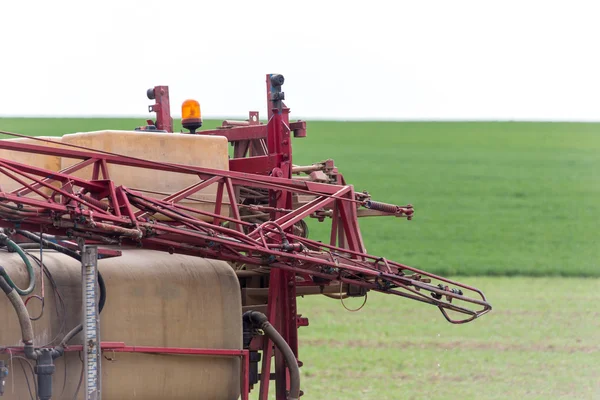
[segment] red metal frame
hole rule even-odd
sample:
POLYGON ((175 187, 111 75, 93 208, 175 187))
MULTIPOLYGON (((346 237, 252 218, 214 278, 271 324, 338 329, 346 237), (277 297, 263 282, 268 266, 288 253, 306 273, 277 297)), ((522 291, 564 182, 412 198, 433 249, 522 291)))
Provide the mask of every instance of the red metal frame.
POLYGON ((168 86, 157 86, 148 91, 148 97, 155 100, 155 104, 149 106, 149 112, 156 112, 156 123, 149 120, 147 121, 149 125, 155 125, 158 130, 164 130, 167 132, 173 132, 173 121, 170 112, 170 103, 168 86))
MULTIPOLYGON (((436 306, 450 323, 469 322, 490 311, 491 307, 480 290, 421 270, 366 253, 357 218, 364 208, 399 217, 412 218, 412 205, 400 206, 374 202, 357 192, 338 173, 335 184, 292 179, 292 158, 291 135, 305 136, 305 125, 301 120, 294 125, 289 123, 289 110, 282 101, 282 93, 271 85, 271 75, 267 75, 267 88, 269 119, 266 125, 258 124, 258 113, 251 113, 248 121, 226 121, 221 129, 196 133, 225 135, 234 145, 237 158, 230 159, 230 171, 155 162, 66 144, 61 147, 46 147, 44 139, 36 138, 40 145, 0 141, 0 148, 13 151, 51 155, 80 160, 77 164, 59 172, 22 164, 6 159, 0 159, 0 172, 23 186, 11 192, 0 192, 0 227, 39 230, 41 225, 46 232, 111 243, 136 244, 145 248, 229 261, 254 266, 270 268, 267 316, 298 357, 298 328, 300 320, 296 308, 296 288, 300 286, 318 287, 347 285, 403 297, 436 306), (168 171, 198 176, 198 182, 176 193, 159 197, 114 184, 108 172, 108 163, 146 169, 168 171), (331 231, 326 241, 320 242, 293 234, 293 226, 309 216, 323 219, 324 214, 331 215, 331 231), (213 212, 202 211, 183 205, 182 201, 211 185, 218 186, 213 212), (241 189, 268 190, 268 204, 250 206, 240 203, 241 189), (245 221, 239 210, 251 206, 270 215, 270 220, 258 225, 245 221), (93 165, 92 175, 86 179, 71 175, 89 165, 93 165), (311 200, 296 208, 292 205, 294 196, 310 196, 311 200), (149 221, 149 216, 166 216, 170 221, 149 221), (461 319, 452 316, 449 312, 466 315, 461 319), (221 213, 228 207, 232 210, 228 216, 221 213), (24 196, 35 192, 38 198, 24 196), (60 187, 52 186, 59 181, 60 187)), ((289 374, 280 351, 274 351, 271 341, 263 337, 260 400, 268 399, 271 359, 275 356, 276 400, 285 400, 289 382, 289 374)), ((165 113, 159 113, 157 125, 164 122, 165 113)), ((18 137, 23 135, 0 131, 18 137)))

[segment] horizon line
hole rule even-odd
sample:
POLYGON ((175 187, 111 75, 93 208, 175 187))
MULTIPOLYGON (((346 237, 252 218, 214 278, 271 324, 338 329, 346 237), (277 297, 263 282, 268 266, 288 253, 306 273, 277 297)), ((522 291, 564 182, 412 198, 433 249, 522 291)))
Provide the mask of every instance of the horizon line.
MULTIPOLYGON (((294 121, 299 120, 305 121, 326 122, 518 122, 579 123, 600 123, 600 119, 580 119, 558 118, 554 119, 538 118, 435 118, 355 118, 315 117, 297 117, 289 119, 294 121)), ((96 115, 92 114, 82 115, 55 115, 37 114, 35 115, 0 115, 0 119, 4 118, 23 119, 140 119, 144 121, 148 119, 156 119, 148 116, 136 115, 96 115)), ((247 120, 247 116, 211 116, 202 120, 247 120)), ((180 116, 173 116, 174 120, 180 119, 180 116)))

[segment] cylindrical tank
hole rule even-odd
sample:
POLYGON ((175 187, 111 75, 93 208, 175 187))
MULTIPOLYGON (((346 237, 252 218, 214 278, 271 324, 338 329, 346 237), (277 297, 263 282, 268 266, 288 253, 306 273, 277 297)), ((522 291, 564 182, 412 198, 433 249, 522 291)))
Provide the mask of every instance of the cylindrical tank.
MULTIPOLYGON (((0 158, 4 158, 27 165, 54 171, 59 171, 61 166, 61 157, 54 156, 0 149, 0 158)), ((28 138, 23 138, 1 139, 12 142, 51 147, 60 148, 61 137, 50 137, 40 136, 39 139, 43 139, 55 143, 44 142, 39 140, 28 138)), ((4 174, 0 174, 0 187, 2 191, 9 192, 21 187, 21 184, 8 176, 4 174)), ((25 182, 30 182, 30 180, 18 174, 11 173, 25 182)), ((40 188, 40 191, 50 195, 50 189, 46 188, 40 188)), ((52 184, 57 187, 60 187, 59 181, 52 184)), ((39 198, 34 192, 30 196, 39 198)))
MULTIPOLYGON (((99 260, 99 269, 106 283, 107 300, 100 317, 101 340, 105 342, 122 342, 131 346, 183 347, 222 349, 242 349, 242 321, 240 288, 235 273, 227 263, 199 258, 140 249, 123 249, 123 256, 99 260)), ((236 399, 239 395, 241 364, 239 358, 104 352, 102 363, 102 400, 117 400, 140 398, 146 400, 236 399)), ((66 332, 81 322, 81 263, 52 251, 43 251, 43 262, 54 279, 64 304, 64 311, 48 279, 45 279, 45 306, 42 318, 33 322, 36 346, 58 344, 66 332)), ((54 394, 53 399, 73 399, 82 375, 82 365, 79 352, 66 352, 64 356, 56 360, 56 371, 53 378, 54 394)), ((32 392, 35 396, 31 372, 22 359, 1 354, 10 370, 5 389, 5 397, 17 400, 27 400, 31 398, 23 370, 27 373, 32 392)), ((0 328, 0 347, 22 345, 17 317, 7 298, 0 292, 0 315, 4 316, 0 328)), ((20 287, 27 287, 26 269, 21 259, 14 253, 0 252, 0 263, 20 287)), ((31 298, 28 308, 32 318, 40 314, 40 301, 31 298)), ((37 285, 34 293, 41 295, 40 269, 36 268, 37 285)), ((81 344, 81 334, 73 339, 70 344, 81 344)), ((82 383, 77 399, 84 399, 82 383)), ((29 252, 40 257, 38 250, 29 252)))
MULTIPOLYGON (((100 151, 109 152, 140 159, 164 163, 172 163, 221 170, 229 170, 228 141, 224 136, 212 135, 199 135, 138 131, 121 131, 106 130, 68 134, 61 137, 38 137, 51 142, 45 142, 28 138, 2 139, 15 142, 67 149, 70 144, 100 151)), ((107 170, 115 185, 139 190, 151 197, 162 198, 200 182, 197 175, 168 172, 144 168, 137 168, 114 164, 109 164, 107 170)), ((21 163, 54 171, 59 171, 80 162, 79 159, 5 150, 0 150, 0 157, 21 163)), ((215 183, 178 202, 183 206, 206 212, 214 212, 218 185, 215 183)), ((0 173, 0 189, 7 192, 20 188, 21 184, 5 175, 0 173)), ((91 180, 93 165, 71 173, 75 176, 91 180)), ((221 215, 229 216, 228 195, 224 190, 221 215)), ((195 214, 196 217, 211 222, 211 217, 195 214)), ((157 215, 157 219, 168 221, 168 217, 157 215)), ((43 193, 50 194, 50 189, 40 188, 43 193)), ((40 198, 36 193, 30 193, 29 197, 40 198)), ((29 183, 31 181, 15 174, 21 179, 29 183)), ((53 182, 54 186, 60 187, 59 182, 53 182)))
MULTIPOLYGON (((106 131, 85 132, 64 135, 61 140, 62 143, 158 162, 178 164, 222 170, 229 170, 228 141, 224 136, 212 135, 199 135, 136 131, 106 131)), ((114 164, 108 164, 108 173, 116 185, 147 192, 150 197, 165 197, 195 184, 200 181, 197 175, 168 172, 150 169, 137 168, 114 164)), ((185 206, 202 211, 214 212, 218 184, 212 184, 179 203, 185 206)), ((90 177, 92 168, 90 166, 79 171, 72 174, 79 177, 90 177)), ((61 168, 67 168, 80 160, 61 158, 61 168)), ((221 215, 229 215, 229 206, 221 209, 221 215)), ((223 197, 225 205, 229 201, 226 191, 223 197)), ((196 217, 208 220, 213 219, 196 215, 196 217)), ((158 219, 169 219, 159 215, 158 219)))

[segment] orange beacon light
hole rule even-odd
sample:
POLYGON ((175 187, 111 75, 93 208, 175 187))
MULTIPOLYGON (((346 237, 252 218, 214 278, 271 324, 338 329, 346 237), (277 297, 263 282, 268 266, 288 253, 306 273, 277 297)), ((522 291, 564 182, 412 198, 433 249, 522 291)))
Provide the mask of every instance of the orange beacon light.
POLYGON ((199 102, 195 100, 189 99, 182 102, 182 126, 190 131, 190 133, 195 134, 195 130, 202 126, 202 122, 200 106, 199 102))

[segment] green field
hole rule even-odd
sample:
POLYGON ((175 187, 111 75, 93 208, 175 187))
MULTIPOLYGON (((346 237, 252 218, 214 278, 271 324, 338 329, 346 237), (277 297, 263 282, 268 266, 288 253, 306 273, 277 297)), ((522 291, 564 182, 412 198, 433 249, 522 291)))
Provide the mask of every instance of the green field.
MULTIPOLYGON (((366 306, 357 313, 347 312, 338 301, 320 296, 300 299, 299 312, 310 319, 310 327, 300 329, 300 359, 305 365, 301 370, 307 399, 383 400, 494 399, 583 399, 600 400, 600 279, 564 278, 479 277, 480 278, 457 278, 480 288, 488 295, 495 309, 480 319, 465 325, 449 325, 435 308, 379 294, 370 294, 366 306)), ((347 306, 358 307, 363 299, 349 299, 347 306)))
MULTIPOLYGON (((429 271, 451 276, 484 290, 495 310, 481 319, 463 326, 448 324, 435 308, 389 296, 370 294, 366 307, 358 313, 346 312, 339 301, 321 297, 299 298, 299 312, 310 319, 310 327, 300 329, 302 385, 308 399, 600 399, 600 229, 600 124, 488 122, 473 123, 309 122, 308 138, 294 140, 295 164, 311 163, 331 157, 357 191, 368 190, 376 200, 416 206, 416 215, 413 221, 378 218, 360 220, 367 251, 429 271)), ((57 119, 33 120, 0 118, 0 130, 39 135, 52 135, 105 128, 129 129, 143 123, 139 120, 113 120, 57 119)), ((311 222, 311 233, 322 233, 318 224, 311 222)), ((357 306, 358 299, 349 299, 349 307, 357 306)), ((206 121, 205 126, 218 126, 218 121, 206 121)))
MULTIPOLYGON (((600 182, 600 124, 566 123, 489 123, 308 122, 308 137, 294 140, 294 163, 305 164, 332 158, 350 183, 359 191, 368 190, 376 200, 400 204, 412 203, 417 214, 412 221, 389 218, 365 218, 360 222, 368 252, 433 272, 450 275, 600 276, 600 182)), ((108 128, 129 129, 144 123, 141 119, 0 119, 0 129, 36 135, 57 135, 73 132, 108 128)), ((311 231, 318 234, 321 230, 319 224, 312 223, 311 231)), ((218 126, 219 121, 206 121, 204 127, 218 126)))

